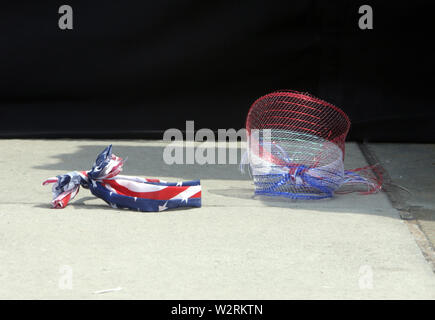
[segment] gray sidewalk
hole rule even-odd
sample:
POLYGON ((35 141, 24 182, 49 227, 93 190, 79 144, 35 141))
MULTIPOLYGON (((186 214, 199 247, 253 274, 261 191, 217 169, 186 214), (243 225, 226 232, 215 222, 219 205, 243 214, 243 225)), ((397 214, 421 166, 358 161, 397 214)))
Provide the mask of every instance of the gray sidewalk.
POLYGON ((435 244, 435 144, 401 144, 379 143, 370 145, 371 150, 375 153, 381 164, 388 172, 393 184, 391 189, 400 199, 400 205, 412 216, 417 219, 423 231, 433 244, 435 244))
MULTIPOLYGON (((5 299, 140 299, 435 299, 435 276, 404 221, 400 219, 397 210, 392 207, 385 193, 366 196, 356 194, 340 195, 330 200, 294 202, 284 199, 254 198, 252 182, 238 171, 238 165, 165 165, 162 159, 164 143, 158 141, 25 140, 0 140, 1 159, 0 214, 0 298, 5 299), (115 154, 128 158, 123 174, 163 178, 169 181, 202 179, 203 208, 151 213, 141 213, 110 208, 101 200, 93 197, 88 190, 83 189, 68 207, 62 210, 50 210, 51 189, 40 185, 45 178, 73 170, 86 170, 91 167, 97 154, 111 142, 115 154), (72 280, 72 289, 61 286, 68 273, 72 280), (93 292, 113 288, 123 289, 99 295, 93 292)), ((346 167, 351 168, 365 166, 365 160, 356 144, 347 144, 346 167)))

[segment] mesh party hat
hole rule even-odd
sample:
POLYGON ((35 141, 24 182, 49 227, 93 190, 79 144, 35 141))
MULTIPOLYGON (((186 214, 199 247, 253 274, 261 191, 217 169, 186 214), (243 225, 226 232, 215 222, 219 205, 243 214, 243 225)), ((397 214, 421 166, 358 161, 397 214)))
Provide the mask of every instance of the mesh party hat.
POLYGON ((246 122, 248 141, 248 149, 247 154, 250 171, 254 181, 256 194, 283 196, 296 199, 319 199, 333 197, 334 193, 344 193, 356 191, 366 194, 374 193, 381 189, 382 177, 380 170, 377 166, 371 166, 345 171, 343 162, 345 154, 345 140, 350 127, 350 121, 347 115, 339 108, 327 102, 308 94, 290 90, 282 90, 265 95, 254 102, 249 111, 246 122))

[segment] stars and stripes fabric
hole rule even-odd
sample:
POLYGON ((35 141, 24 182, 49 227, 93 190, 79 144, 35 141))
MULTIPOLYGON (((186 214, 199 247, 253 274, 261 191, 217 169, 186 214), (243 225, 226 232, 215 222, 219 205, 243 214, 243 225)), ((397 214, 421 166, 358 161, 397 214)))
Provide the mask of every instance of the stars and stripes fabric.
POLYGON ((87 171, 75 171, 47 179, 42 185, 53 184, 52 189, 53 197, 52 204, 53 208, 64 208, 76 196, 79 191, 80 186, 90 190, 92 194, 104 201, 114 208, 124 208, 138 211, 157 212, 169 209, 183 207, 201 207, 201 189, 200 180, 195 180, 183 182, 168 182, 158 179, 150 179, 133 176, 120 175, 125 161, 112 153, 112 144, 102 151, 98 156, 91 170, 87 171))

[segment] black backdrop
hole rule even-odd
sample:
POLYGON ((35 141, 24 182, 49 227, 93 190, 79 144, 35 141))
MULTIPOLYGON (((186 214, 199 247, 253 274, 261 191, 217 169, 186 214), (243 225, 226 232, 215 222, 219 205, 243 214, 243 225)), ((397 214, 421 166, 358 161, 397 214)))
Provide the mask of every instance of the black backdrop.
POLYGON ((259 96, 278 89, 292 89, 311 93, 337 105, 348 113, 352 121, 350 140, 435 142, 434 110, 432 102, 433 52, 433 12, 425 1, 304 1, 243 0, 233 1, 179 0, 151 1, 18 1, 0 4, 0 137, 122 137, 161 138, 163 130, 174 127, 184 129, 186 120, 195 120, 195 128, 242 128, 250 104, 259 96), (70 4, 74 11, 74 29, 65 31, 58 29, 58 8, 63 4, 70 4), (358 26, 358 8, 365 3, 371 5, 374 13, 374 30, 360 30, 358 26))

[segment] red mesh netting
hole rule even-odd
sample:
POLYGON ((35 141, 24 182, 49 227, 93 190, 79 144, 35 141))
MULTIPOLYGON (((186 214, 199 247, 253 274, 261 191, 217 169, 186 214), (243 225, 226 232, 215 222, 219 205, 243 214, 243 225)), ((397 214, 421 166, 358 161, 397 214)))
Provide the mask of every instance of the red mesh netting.
POLYGON ((350 127, 350 121, 347 115, 339 108, 327 102, 308 94, 289 90, 282 90, 265 95, 254 102, 249 111, 246 122, 246 127, 249 140, 249 153, 250 165, 256 187, 256 193, 289 196, 293 198, 302 198, 313 199, 331 197, 336 190, 345 185, 340 191, 350 190, 350 186, 362 186, 364 192, 374 192, 380 188, 380 183, 371 172, 370 167, 366 170, 344 170, 343 161, 345 153, 345 140, 350 127))
POLYGON ((275 129, 290 130, 297 132, 314 135, 337 144, 344 154, 345 140, 350 127, 350 121, 347 115, 339 108, 327 102, 305 93, 289 90, 281 90, 264 96, 255 101, 248 113, 246 124, 246 128, 249 135, 251 129, 275 129))

